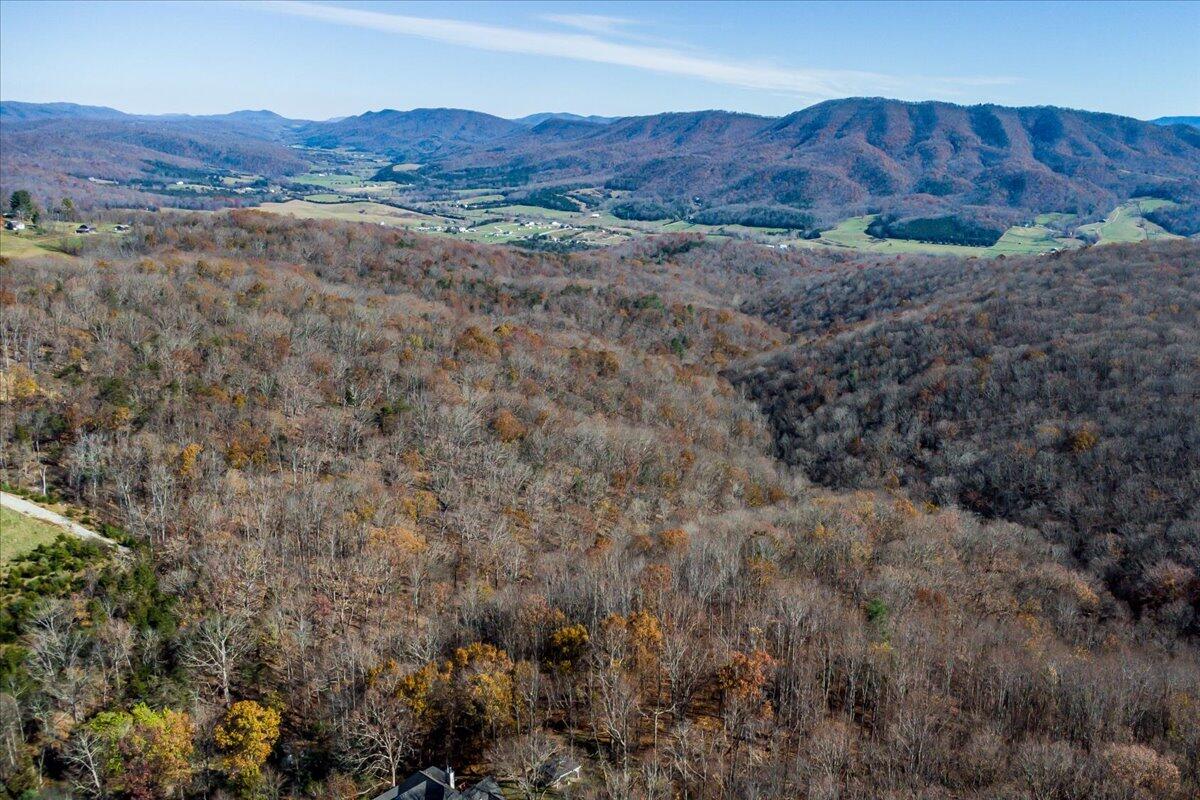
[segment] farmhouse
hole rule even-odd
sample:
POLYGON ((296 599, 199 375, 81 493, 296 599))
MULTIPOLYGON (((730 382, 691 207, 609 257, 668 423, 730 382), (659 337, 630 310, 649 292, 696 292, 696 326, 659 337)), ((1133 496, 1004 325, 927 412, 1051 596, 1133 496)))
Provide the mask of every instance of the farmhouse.
POLYGON ((5 229, 13 231, 18 231, 23 230, 27 227, 23 221, 9 219, 5 223, 5 229))

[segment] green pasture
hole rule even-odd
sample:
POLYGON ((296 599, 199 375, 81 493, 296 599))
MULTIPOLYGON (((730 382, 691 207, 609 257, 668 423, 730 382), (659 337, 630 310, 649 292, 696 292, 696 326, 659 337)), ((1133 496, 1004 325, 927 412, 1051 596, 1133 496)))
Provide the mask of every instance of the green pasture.
POLYGON ((1168 201, 1152 198, 1137 198, 1117 206, 1103 221, 1080 226, 1078 230, 1081 234, 1090 234, 1096 237, 1097 244, 1107 244, 1137 242, 1155 239, 1166 239, 1179 238, 1146 219, 1142 215, 1156 209, 1173 204, 1168 201))

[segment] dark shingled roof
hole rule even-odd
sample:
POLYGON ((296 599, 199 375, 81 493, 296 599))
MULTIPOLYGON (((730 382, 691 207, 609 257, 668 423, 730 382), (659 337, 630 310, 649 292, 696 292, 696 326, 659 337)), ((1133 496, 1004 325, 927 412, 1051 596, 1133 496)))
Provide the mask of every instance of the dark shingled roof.
POLYGON ((429 767, 412 775, 401 784, 386 791, 374 799, 377 800, 459 800, 462 794, 449 788, 449 777, 446 771, 436 767, 429 767))
POLYGON ((488 777, 473 786, 462 794, 463 800, 505 800, 498 783, 492 778, 488 777))
POLYGON ((378 796, 373 800, 505 800, 498 783, 490 777, 479 782, 469 789, 461 792, 449 787, 450 779, 446 770, 435 767, 430 767, 413 774, 398 786, 391 788, 378 796))

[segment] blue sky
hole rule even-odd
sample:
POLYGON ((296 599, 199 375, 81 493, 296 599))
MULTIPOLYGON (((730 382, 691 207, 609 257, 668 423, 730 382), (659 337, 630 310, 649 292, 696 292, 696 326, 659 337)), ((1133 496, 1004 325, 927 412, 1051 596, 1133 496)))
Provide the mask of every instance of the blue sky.
POLYGON ((376 109, 452 105, 511 117, 546 110, 611 115, 717 108, 780 115, 832 97, 863 95, 1020 105, 1050 104, 1148 117, 1200 113, 1200 3, 714 3, 181 2, 117 3, 0 1, 0 98, 43 102, 56 100, 112 106, 133 113, 215 113, 244 108, 268 108, 292 117, 325 118, 376 109))

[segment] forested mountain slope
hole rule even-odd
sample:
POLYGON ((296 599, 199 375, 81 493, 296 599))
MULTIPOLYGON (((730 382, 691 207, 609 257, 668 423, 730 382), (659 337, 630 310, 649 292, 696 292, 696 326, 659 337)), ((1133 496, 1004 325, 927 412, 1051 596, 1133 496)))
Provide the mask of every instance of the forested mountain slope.
MULTIPOLYGON (((1132 197, 1145 196, 1181 203, 1191 216, 1200 198, 1200 131, 1185 125, 1160 125, 1125 117, 1053 107, 963 106, 939 102, 910 103, 880 98, 849 98, 821 103, 780 118, 713 110, 597 120, 561 115, 535 115, 536 125, 462 109, 383 110, 320 123, 289 120, 263 111, 201 117, 125 115, 105 108, 7 103, 0 118, 6 191, 33 187, 44 204, 53 191, 92 175, 125 183, 146 173, 146 164, 155 159, 200 170, 236 169, 271 177, 305 171, 303 160, 340 159, 348 153, 406 164, 419 187, 432 192, 483 187, 506 191, 534 187, 582 185, 615 193, 605 201, 625 219, 693 218, 771 226, 786 218, 790 227, 814 229, 867 213, 883 215, 881 229, 896 237, 991 245, 1011 224, 1029 223, 1042 213, 1066 214, 1083 220, 1098 218, 1132 197)), ((136 186, 77 186, 114 201, 131 202, 136 186)), ((392 181, 395 172, 382 170, 380 181, 392 181)))
POLYGON ((769 202, 807 210, 826 223, 874 208, 905 216, 960 215, 1007 224, 1040 212, 1097 213, 1139 193, 1195 200, 1200 179, 1200 135, 1187 127, 1163 127, 1129 118, 1050 107, 961 106, 935 102, 911 103, 875 98, 853 98, 822 103, 779 119, 713 111, 625 118, 593 129, 589 135, 558 143, 534 132, 456 157, 448 166, 477 167, 483 163, 536 172, 540 179, 606 180, 610 186, 652 198, 689 201, 698 196, 704 206, 769 202))
POLYGON ((418 161, 459 152, 473 145, 491 145, 505 136, 525 132, 525 126, 518 122, 475 111, 441 108, 425 108, 406 111, 388 109, 366 113, 333 122, 312 122, 297 131, 299 140, 311 146, 328 147, 351 147, 366 151, 389 154, 402 161, 418 161))
POLYGON ((232 171, 272 177, 303 171, 308 163, 292 149, 278 141, 279 128, 285 121, 233 115, 217 119, 146 119, 122 115, 116 118, 47 118, 13 122, 6 116, 0 126, 0 149, 3 166, 0 187, 5 197, 15 190, 33 188, 41 203, 56 204, 65 196, 80 206, 115 205, 150 207, 182 202, 155 188, 165 182, 189 182, 216 172, 232 171))
MULTIPOLYGON (((1192 797, 1200 786, 1200 670, 1192 644, 1130 615, 1124 604, 1035 529, 912 501, 898 488, 842 492, 816 488, 773 458, 771 434, 758 409, 716 371, 784 344, 790 319, 765 320, 743 312, 786 276, 841 275, 853 262, 675 237, 571 258, 470 246, 370 226, 290 221, 249 211, 220 215, 145 215, 128 238, 65 262, 9 261, 0 272, 4 482, 34 488, 45 469, 52 487, 128 531, 138 553, 132 565, 81 566, 73 583, 5 579, 10 598, 0 631, 0 732, 7 743, 0 778, 14 794, 50 780, 85 796, 200 797, 232 792, 304 797, 366 797, 416 767, 447 761, 519 783, 549 752, 573 750, 585 766, 570 795, 583 798, 1192 797)), ((1160 281, 1186 287, 1177 250, 1155 249, 1160 281)), ((1120 274, 1071 261, 1085 281, 1110 283, 1120 302, 1120 274)), ((1159 314, 1164 326, 1187 309, 1145 308, 1136 293, 1130 310, 1159 314)))
POLYGON ((773 425, 780 455, 832 486, 902 485, 935 502, 957 502, 977 512, 1030 524, 1066 545, 1137 609, 1194 634, 1200 633, 1200 426, 1196 410, 1200 407, 1200 247, 1191 242, 1155 246, 1098 248, 1046 258, 1009 259, 996 263, 918 260, 825 272, 782 281, 757 298, 754 310, 776 323, 807 334, 803 342, 731 376, 761 402, 773 425))

